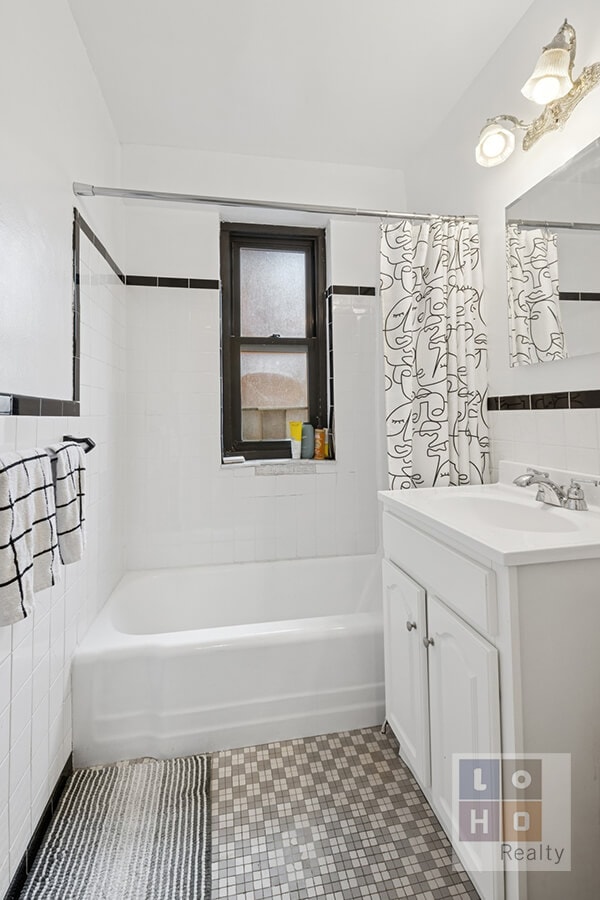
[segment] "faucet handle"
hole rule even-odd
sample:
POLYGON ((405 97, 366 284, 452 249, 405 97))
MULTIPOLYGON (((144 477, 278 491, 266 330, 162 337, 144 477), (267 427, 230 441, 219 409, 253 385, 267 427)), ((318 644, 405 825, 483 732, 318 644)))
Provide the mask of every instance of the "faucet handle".
POLYGON ((549 478, 549 473, 547 472, 542 471, 532 467, 529 467, 526 469, 527 473, 528 473, 536 475, 540 475, 546 478, 549 478))
POLYGON ((588 509, 581 483, 590 483, 597 487, 600 483, 597 479, 571 478, 571 482, 566 496, 565 505, 567 509, 583 511, 588 509))
POLYGON ((596 479, 575 478, 571 478, 571 487, 580 487, 581 483, 586 483, 591 484, 595 486, 600 486, 600 480, 596 479))

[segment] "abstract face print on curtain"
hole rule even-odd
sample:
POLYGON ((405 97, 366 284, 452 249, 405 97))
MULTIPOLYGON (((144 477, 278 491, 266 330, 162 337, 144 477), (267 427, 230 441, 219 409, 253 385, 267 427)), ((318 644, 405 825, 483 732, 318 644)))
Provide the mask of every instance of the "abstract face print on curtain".
POLYGON ((557 235, 540 229, 523 230, 509 223, 506 230, 506 248, 508 283, 510 343, 510 366, 528 365, 568 357, 560 312, 558 268, 557 235))
POLYGON ((390 489, 485 483, 489 478, 489 438, 485 414, 487 393, 487 332, 482 316, 482 284, 478 227, 465 221, 435 219, 422 225, 407 221, 383 227, 381 246, 381 290, 383 321, 388 468, 390 489))

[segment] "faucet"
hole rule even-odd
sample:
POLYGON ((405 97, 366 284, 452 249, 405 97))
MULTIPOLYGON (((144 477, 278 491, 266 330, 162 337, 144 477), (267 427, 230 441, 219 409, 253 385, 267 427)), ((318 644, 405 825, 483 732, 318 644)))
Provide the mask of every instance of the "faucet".
POLYGON ((532 485, 538 485, 536 500, 551 505, 572 510, 584 511, 588 509, 581 483, 590 483, 598 486, 600 482, 595 479, 577 479, 571 478, 571 483, 568 489, 563 486, 560 486, 549 478, 549 473, 540 471, 529 467, 526 473, 516 477, 513 482, 516 486, 525 487, 532 485))

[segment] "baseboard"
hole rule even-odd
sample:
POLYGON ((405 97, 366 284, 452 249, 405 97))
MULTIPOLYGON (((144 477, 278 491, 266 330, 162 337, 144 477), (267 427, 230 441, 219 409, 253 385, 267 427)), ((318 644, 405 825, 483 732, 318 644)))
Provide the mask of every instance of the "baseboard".
POLYGON ((73 770, 73 754, 71 753, 58 779, 42 815, 39 820, 3 900, 18 900, 36 855, 40 847, 66 785, 67 781, 73 770))

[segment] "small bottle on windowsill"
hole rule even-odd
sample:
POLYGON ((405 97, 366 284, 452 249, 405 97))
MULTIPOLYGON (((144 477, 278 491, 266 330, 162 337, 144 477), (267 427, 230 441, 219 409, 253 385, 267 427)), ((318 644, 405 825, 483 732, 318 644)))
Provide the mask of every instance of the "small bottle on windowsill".
POLYGON ((301 459, 311 459, 314 457, 315 443, 315 439, 314 428, 311 423, 303 423, 302 428, 301 455, 301 459))

